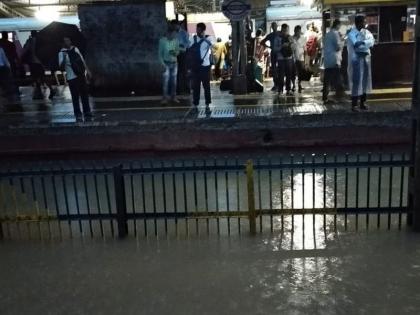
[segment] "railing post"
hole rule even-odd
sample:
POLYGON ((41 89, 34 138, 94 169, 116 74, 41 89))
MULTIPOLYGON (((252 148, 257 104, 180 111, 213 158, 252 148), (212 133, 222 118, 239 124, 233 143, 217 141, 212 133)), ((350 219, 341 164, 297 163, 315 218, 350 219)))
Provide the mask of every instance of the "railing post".
POLYGON ((252 235, 256 235, 256 214, 255 203, 254 182, 254 175, 253 162, 252 160, 248 160, 246 166, 247 181, 248 203, 248 215, 250 230, 250 234, 252 235))
POLYGON ((2 223, 0 220, 0 241, 3 240, 4 236, 3 231, 2 223))
POLYGON ((115 197, 117 214, 117 218, 118 234, 119 238, 124 238, 128 235, 127 212, 125 188, 124 178, 122 169, 122 165, 113 168, 114 183, 115 197))

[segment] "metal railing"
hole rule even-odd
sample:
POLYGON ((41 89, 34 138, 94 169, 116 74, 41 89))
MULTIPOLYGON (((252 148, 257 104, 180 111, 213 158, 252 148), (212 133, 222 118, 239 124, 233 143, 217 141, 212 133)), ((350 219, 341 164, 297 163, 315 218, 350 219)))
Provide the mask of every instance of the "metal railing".
POLYGON ((11 238, 37 235, 41 238, 72 236, 76 234, 94 236, 156 235, 226 234, 248 232, 254 234, 258 232, 297 229, 295 218, 312 216, 314 225, 318 222, 326 229, 350 229, 392 227, 402 228, 407 212, 408 169, 412 162, 404 155, 381 154, 347 155, 293 156, 245 161, 237 159, 135 163, 112 167, 65 167, 36 170, 10 170, 0 173, 0 238, 11 238))

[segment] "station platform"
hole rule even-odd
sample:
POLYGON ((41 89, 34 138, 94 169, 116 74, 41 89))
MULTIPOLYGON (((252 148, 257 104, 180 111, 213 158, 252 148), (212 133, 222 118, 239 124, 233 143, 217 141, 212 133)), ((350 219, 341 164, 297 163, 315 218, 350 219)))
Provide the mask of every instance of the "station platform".
POLYGON ((47 99, 35 101, 31 99, 32 89, 27 87, 21 89, 21 96, 19 100, 2 102, 0 120, 0 152, 28 152, 62 151, 66 145, 69 151, 102 150, 138 150, 231 149, 261 146, 284 146, 353 144, 405 144, 410 142, 411 114, 411 89, 374 90, 368 102, 369 111, 351 112, 350 98, 335 100, 331 94, 331 104, 324 105, 321 98, 321 83, 312 81, 304 84, 304 91, 291 97, 279 96, 271 90, 272 82, 266 82, 265 92, 242 95, 234 95, 221 91, 217 83, 212 83, 212 96, 211 113, 206 113, 203 99, 197 112, 193 110, 190 96, 179 96, 180 103, 161 106, 161 96, 140 96, 91 98, 95 119, 91 122, 76 123, 73 112, 70 94, 67 87, 58 87, 58 95, 52 101, 47 99))

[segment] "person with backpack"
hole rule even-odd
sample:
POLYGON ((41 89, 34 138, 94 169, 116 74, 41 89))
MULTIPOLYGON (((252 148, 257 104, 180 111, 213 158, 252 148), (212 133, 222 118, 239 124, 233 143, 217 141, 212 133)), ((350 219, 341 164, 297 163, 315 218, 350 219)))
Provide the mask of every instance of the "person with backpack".
POLYGON ((205 98, 206 113, 210 113, 209 105, 211 104, 211 98, 210 83, 212 59, 212 42, 207 37, 205 33, 206 29, 206 25, 203 23, 198 23, 196 27, 196 35, 193 36, 188 50, 187 57, 189 66, 188 66, 192 79, 193 99, 194 111, 197 111, 200 99, 200 91, 201 85, 203 85, 205 98))
POLYGON ((59 65, 66 73, 66 79, 68 83, 72 99, 74 111, 77 122, 83 122, 83 116, 86 121, 92 120, 93 116, 90 107, 86 74, 90 75, 83 57, 77 47, 73 46, 70 38, 66 37, 64 39, 64 48, 59 53, 59 65), (80 109, 79 97, 82 100, 83 114, 80 109))
POLYGON ((282 24, 280 35, 275 37, 273 50, 277 56, 278 78, 278 93, 279 95, 283 94, 285 85, 286 89, 286 96, 292 96, 293 94, 291 90, 291 83, 293 67, 293 59, 294 43, 292 38, 289 34, 289 26, 286 24, 282 24))
POLYGON ((163 68, 163 98, 161 104, 166 105, 169 99, 174 103, 179 104, 179 101, 176 96, 177 92, 177 83, 178 63, 177 58, 180 52, 179 42, 176 35, 177 35, 176 30, 173 25, 169 25, 168 28, 167 35, 161 38, 159 42, 158 52, 159 60, 163 68))

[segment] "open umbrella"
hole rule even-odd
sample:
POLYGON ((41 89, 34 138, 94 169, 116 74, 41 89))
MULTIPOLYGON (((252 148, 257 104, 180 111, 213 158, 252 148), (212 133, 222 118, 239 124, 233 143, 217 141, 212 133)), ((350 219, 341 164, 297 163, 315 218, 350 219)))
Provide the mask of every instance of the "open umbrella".
POLYGON ((77 46, 82 53, 83 54, 85 46, 85 41, 82 34, 76 25, 57 22, 52 22, 44 28, 37 34, 36 45, 36 49, 37 55, 43 65, 51 70, 58 70, 59 67, 58 62, 58 54, 63 45, 63 38, 68 37, 73 41, 73 45, 77 46))

